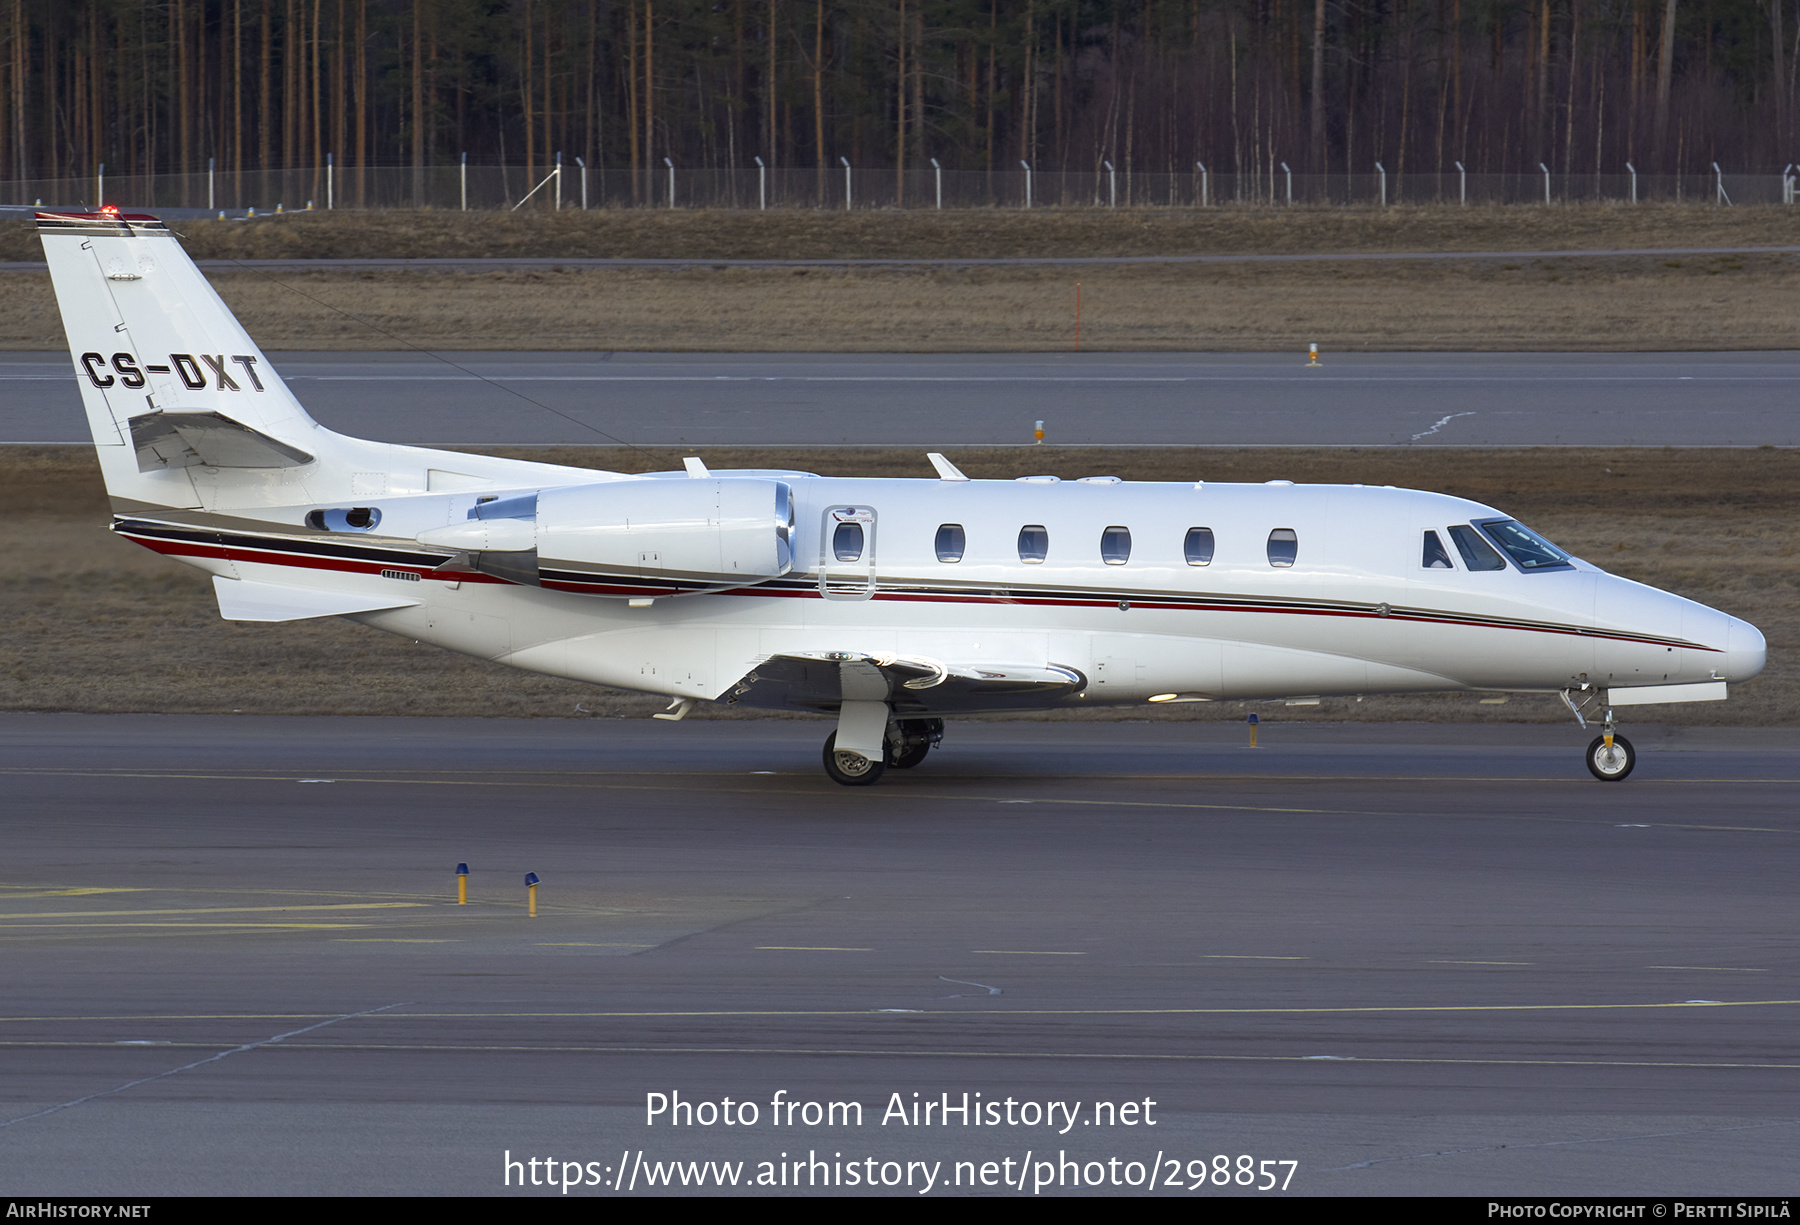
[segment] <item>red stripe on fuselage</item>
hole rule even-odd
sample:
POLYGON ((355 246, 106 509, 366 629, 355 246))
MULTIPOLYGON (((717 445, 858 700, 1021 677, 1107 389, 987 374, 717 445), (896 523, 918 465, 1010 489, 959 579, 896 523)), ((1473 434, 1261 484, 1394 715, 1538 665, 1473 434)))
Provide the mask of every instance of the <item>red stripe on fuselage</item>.
MULTIPOLYGON (((1213 602, 1123 599, 1134 608, 1222 613, 1253 613, 1370 619, 1599 638, 1648 645, 1677 646, 1719 653, 1721 648, 1604 630, 1546 625, 1508 624, 1451 616, 1424 616, 1391 612, 1384 618, 1372 610, 1230 606, 1213 602)), ((479 572, 456 572, 449 576, 419 565, 327 558, 314 555, 263 551, 120 533, 139 544, 163 555, 201 557, 374 575, 384 569, 401 570, 440 580, 526 586, 479 572)), ((1001 605, 1047 607, 1110 608, 1121 602, 1120 598, 960 595, 908 592, 876 592, 871 600, 916 603, 1001 605)), ((604 592, 585 591, 574 583, 554 580, 542 583, 542 589, 606 598, 637 597, 670 598, 669 588, 613 586, 604 592)), ((750 587, 723 590, 715 594, 766 598, 822 599, 816 587, 766 588, 750 587)))

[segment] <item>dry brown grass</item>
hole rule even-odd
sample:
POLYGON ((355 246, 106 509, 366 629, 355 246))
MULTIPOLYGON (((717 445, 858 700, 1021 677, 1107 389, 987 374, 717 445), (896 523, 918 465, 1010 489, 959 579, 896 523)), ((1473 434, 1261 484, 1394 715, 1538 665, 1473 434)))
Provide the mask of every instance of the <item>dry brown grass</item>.
MULTIPOLYGON (((295 213, 249 221, 192 221, 176 223, 195 258, 629 257, 634 258, 965 258, 1395 251, 1543 250, 1790 245, 1800 241, 1800 217, 1783 206, 1719 208, 1708 205, 1600 205, 1354 208, 1084 209, 905 211, 777 210, 766 212, 636 210, 548 213, 369 212, 295 213)), ((0 220, 0 260, 42 259, 31 221, 0 220)))
MULTIPOLYGON (((597 714, 645 716, 661 701, 528 674, 336 621, 262 627, 220 621, 205 576, 113 537, 91 452, 75 446, 0 450, 0 505, 17 543, 0 557, 0 710, 571 716, 578 703, 597 714)), ((1655 708, 1657 721, 1749 725, 1800 724, 1800 564, 1792 530, 1800 505, 1800 452, 1771 450, 1659 451, 1063 450, 1058 449, 957 451, 955 460, 973 476, 1015 476, 1028 469, 1073 477, 1108 472, 1136 479, 1358 481, 1434 488, 1494 503, 1526 520, 1571 550, 1618 573, 1698 599, 1756 623, 1770 640, 1769 670, 1726 703, 1655 708)), ((1497 708, 1462 696, 1339 701, 1279 711, 1283 718, 1553 721, 1567 717, 1552 698, 1520 698, 1497 708)), ((923 457, 880 450, 781 452, 719 449, 703 452, 712 466, 792 466, 837 475, 931 475, 923 457)), ((525 457, 634 471, 673 467, 680 454, 568 447, 514 451, 525 457)), ((1132 718, 1242 718, 1238 704, 1129 712, 1132 718)))
MULTIPOLYGON (((1800 255, 1721 257, 1279 264, 1106 266, 1081 268, 557 269, 480 272, 403 270, 213 274, 214 284, 260 344, 269 349, 370 349, 744 351, 1067 351, 1073 345, 1075 281, 1083 282, 1082 344, 1088 350, 1298 351, 1316 341, 1328 352, 1364 350, 1529 351, 1790 349, 1800 346, 1800 255)), ((0 349, 55 349, 65 342, 46 274, 13 273, 0 300, 0 349)))
MULTIPOLYGON (((1122 350, 1290 350, 1315 341, 1329 350, 1785 349, 1796 346, 1800 260, 1786 255, 1724 256, 1066 267, 558 269, 531 271, 220 272, 214 282, 262 345, 272 349, 435 347, 453 349, 951 351, 1068 349, 1073 339, 1074 281, 1083 281, 1083 347, 1122 350)), ((1597 249, 1792 245, 1800 241, 1800 209, 1622 206, 1168 211, 776 212, 601 212, 528 215, 397 213, 291 215, 265 222, 183 222, 186 246, 197 258, 388 257, 956 258, 1267 253, 1597 249)), ((65 343, 46 274, 12 273, 0 302, 0 349, 60 348, 65 343)), ((0 220, 0 259, 40 258, 30 223, 0 220)))

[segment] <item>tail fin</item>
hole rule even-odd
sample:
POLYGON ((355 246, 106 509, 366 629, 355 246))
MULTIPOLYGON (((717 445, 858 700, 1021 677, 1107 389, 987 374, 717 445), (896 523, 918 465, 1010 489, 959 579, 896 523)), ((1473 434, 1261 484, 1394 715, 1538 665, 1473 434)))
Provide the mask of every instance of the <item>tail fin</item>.
POLYGON ((186 467, 279 468, 307 464, 335 436, 313 421, 166 227, 155 217, 107 210, 97 213, 35 214, 90 425, 110 494, 125 501, 164 506, 193 506, 199 503, 186 467))

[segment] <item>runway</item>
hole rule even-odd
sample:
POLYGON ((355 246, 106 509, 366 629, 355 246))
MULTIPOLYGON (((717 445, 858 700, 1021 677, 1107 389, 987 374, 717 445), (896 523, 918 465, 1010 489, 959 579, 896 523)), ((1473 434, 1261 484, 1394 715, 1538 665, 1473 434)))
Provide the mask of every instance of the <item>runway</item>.
POLYGON ((825 721, 631 722, 3 715, 0 901, 0 1179, 12 1194, 507 1194, 560 1194, 528 1181, 544 1169, 593 1181, 570 1194, 720 1193, 747 1194, 861 1193, 848 1168, 887 1194, 1780 1195, 1792 1188, 1800 1058, 1792 1040, 1800 993, 1790 881, 1800 740, 1791 730, 1632 728, 1638 772, 1616 787, 1588 779, 1575 726, 1263 725, 1256 751, 1237 724, 955 723, 938 755, 869 789, 837 788, 818 771, 825 721), (961 1105, 996 1107, 992 1124, 910 1116, 915 1105, 961 1105), (646 1110, 676 1095, 703 1108, 683 1124, 646 1110), (540 875, 538 918, 527 917, 524 873, 540 875), (457 863, 469 864, 470 903, 454 904, 457 863))
MULTIPOLYGON (((957 447, 1028 444, 1040 419, 1052 444, 1120 446, 1800 446, 1800 418, 1790 408, 1800 384, 1800 357, 1793 353, 1619 354, 1325 354, 1322 366, 1309 368, 1303 354, 995 354, 991 355, 673 354, 537 353, 289 353, 270 356, 311 413, 330 428, 363 437, 410 444, 577 444, 957 447)), ((0 354, 0 442, 86 442, 77 388, 66 354, 0 354)))

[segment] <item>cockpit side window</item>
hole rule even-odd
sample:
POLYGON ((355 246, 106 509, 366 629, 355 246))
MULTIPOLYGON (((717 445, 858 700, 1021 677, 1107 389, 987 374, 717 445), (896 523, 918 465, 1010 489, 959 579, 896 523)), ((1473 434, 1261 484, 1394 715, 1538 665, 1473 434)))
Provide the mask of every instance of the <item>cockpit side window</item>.
POLYGON ((1423 533, 1423 545, 1421 567, 1427 569, 1454 569, 1451 559, 1437 532, 1433 530, 1428 530, 1423 533))
POLYGON ((1465 567, 1471 571, 1505 570, 1505 561, 1495 549, 1470 525, 1459 525, 1448 528, 1453 541, 1462 557, 1465 567))

